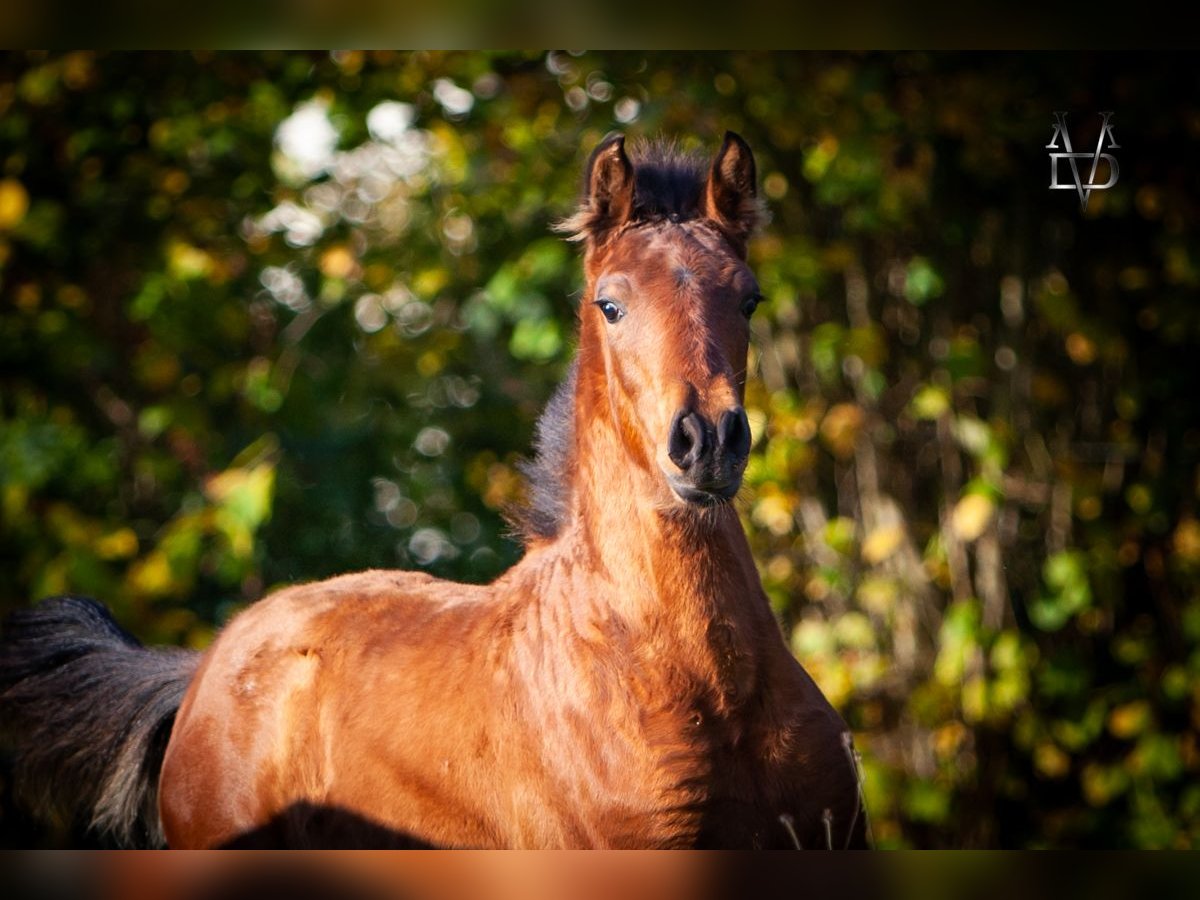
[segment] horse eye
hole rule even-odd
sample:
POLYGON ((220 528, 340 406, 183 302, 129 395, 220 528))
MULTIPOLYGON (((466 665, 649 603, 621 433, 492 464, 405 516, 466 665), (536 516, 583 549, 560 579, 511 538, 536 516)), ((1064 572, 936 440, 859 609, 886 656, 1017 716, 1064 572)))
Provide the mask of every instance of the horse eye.
POLYGON ((615 302, 607 298, 602 298, 595 302, 608 322, 608 323, 613 324, 620 320, 625 314, 624 309, 615 302))
POLYGON ((750 318, 763 298, 760 294, 755 293, 746 298, 743 302, 741 309, 744 316, 748 319, 750 318))

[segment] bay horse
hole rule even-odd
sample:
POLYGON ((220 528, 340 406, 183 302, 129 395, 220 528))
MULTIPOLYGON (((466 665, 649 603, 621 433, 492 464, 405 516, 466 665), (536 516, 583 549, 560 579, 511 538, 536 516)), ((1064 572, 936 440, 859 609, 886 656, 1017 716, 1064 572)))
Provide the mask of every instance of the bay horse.
POLYGON ((711 164, 656 144, 627 152, 623 135, 610 135, 587 161, 581 205, 562 227, 585 248, 577 359, 538 424, 526 507, 515 516, 527 553, 489 586, 457 584, 410 571, 369 571, 281 589, 235 615, 204 654, 143 648, 90 599, 60 598, 11 616, 0 650, 0 717, 16 748, 18 786, 46 807, 77 815, 123 842, 190 848, 222 846, 394 846, 501 848, 859 848, 867 845, 861 789, 848 728, 786 647, 732 502, 740 488, 752 441, 744 403, 750 317, 761 296, 745 254, 759 215, 755 160, 745 140, 729 132, 711 164))

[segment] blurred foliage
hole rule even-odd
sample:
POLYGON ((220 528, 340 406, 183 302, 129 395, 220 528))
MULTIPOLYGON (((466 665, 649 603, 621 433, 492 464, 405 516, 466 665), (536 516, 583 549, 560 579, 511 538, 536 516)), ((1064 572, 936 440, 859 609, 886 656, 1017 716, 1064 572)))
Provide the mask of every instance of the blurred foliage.
POLYGON ((732 127, 753 145, 773 221, 751 250, 766 300, 756 318, 748 408, 757 440, 742 507, 765 584, 797 654, 858 733, 875 836, 880 846, 1194 846, 1200 838, 1200 466, 1196 173, 1186 149, 1200 137, 1200 105, 1172 61, 1075 56, 488 54, 342 54, 6 55, 0 62, 0 600, 6 609, 67 590, 101 597, 144 640, 204 646, 228 615, 276 585, 371 566, 419 567, 461 580, 489 580, 519 557, 497 512, 521 490, 513 465, 529 448, 533 421, 570 358, 579 261, 549 227, 571 208, 584 155, 611 128, 711 147, 732 127), (1045 190, 1052 110, 1068 109, 1077 146, 1096 140, 1095 110, 1114 109, 1122 180, 1081 212, 1074 193, 1045 190))

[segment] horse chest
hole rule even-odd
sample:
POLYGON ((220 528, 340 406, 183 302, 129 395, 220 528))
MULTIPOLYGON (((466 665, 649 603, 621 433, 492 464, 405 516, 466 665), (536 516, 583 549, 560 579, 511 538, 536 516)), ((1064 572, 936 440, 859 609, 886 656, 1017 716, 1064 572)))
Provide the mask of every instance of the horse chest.
POLYGON ((745 833, 763 830, 759 799, 730 806, 722 799, 752 789, 754 783, 739 772, 745 768, 736 745, 737 730, 726 723, 712 722, 690 706, 638 713, 632 721, 619 715, 589 717, 584 728, 572 729, 571 751, 555 757, 573 761, 561 773, 554 797, 543 809, 557 809, 557 843, 597 847, 692 847, 710 840, 715 809, 720 808, 725 828, 732 826, 741 837, 733 841, 716 840, 718 844, 749 846, 759 842, 745 837, 745 833))
POLYGON ((628 847, 789 848, 793 845, 782 822, 791 801, 780 789, 783 772, 763 761, 749 746, 739 747, 708 737, 697 737, 668 749, 662 746, 638 771, 628 772, 609 804, 600 806, 592 846, 628 847))
POLYGON ((671 747, 658 746, 643 748, 646 752, 630 757, 626 766, 614 765, 606 768, 597 782, 586 826, 588 845, 618 848, 693 846, 702 828, 703 811, 711 789, 714 767, 704 748, 693 743, 678 743, 671 747))
POLYGON ((825 846, 831 839, 825 833, 820 811, 829 810, 835 843, 842 844, 852 810, 845 807, 855 796, 849 768, 835 756, 825 777, 814 780, 803 755, 789 750, 803 725, 778 730, 743 716, 722 717, 702 711, 703 703, 692 703, 641 713, 634 729, 625 732, 599 717, 592 720, 591 756, 580 754, 579 760, 591 759, 575 776, 584 790, 576 796, 572 814, 583 812, 579 843, 600 847, 702 847, 706 848, 791 849, 802 840, 806 846, 825 846))

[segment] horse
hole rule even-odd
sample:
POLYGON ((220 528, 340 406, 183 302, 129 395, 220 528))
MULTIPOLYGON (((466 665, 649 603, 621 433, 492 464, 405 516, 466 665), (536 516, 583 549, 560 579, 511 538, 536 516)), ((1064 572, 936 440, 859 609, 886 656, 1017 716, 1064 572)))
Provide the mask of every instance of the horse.
POLYGON ((0 646, 0 717, 16 748, 18 786, 61 815, 79 815, 120 842, 187 848, 236 846, 524 848, 861 848, 868 845, 861 782, 849 729, 786 645, 761 583, 735 507, 753 441, 744 405, 751 317, 762 296, 747 260, 747 245, 761 217, 754 155, 743 138, 729 131, 711 161, 653 142, 636 147, 615 133, 596 146, 585 167, 582 199, 559 229, 584 247, 577 358, 537 424, 525 503, 512 517, 526 550, 520 561, 489 585, 458 584, 413 571, 373 570, 282 588, 234 615, 203 654, 143 647, 92 600, 67 596, 12 615, 0 646))

